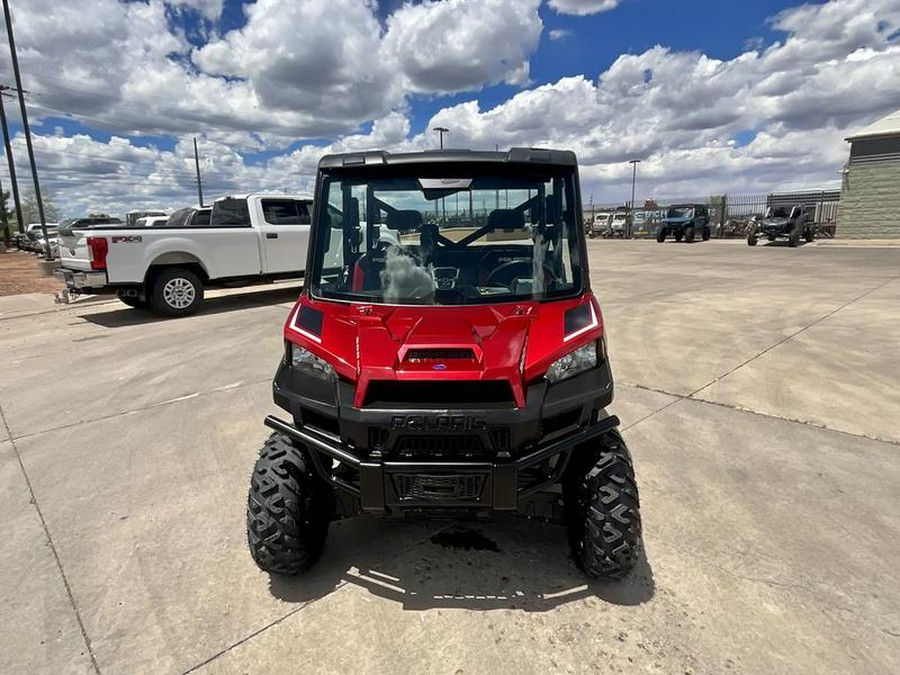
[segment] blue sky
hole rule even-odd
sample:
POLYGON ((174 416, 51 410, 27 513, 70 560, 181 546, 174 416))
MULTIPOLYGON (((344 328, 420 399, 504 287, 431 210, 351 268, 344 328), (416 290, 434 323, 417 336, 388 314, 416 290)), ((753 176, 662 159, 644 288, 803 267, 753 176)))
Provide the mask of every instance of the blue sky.
MULTIPOLYGON (((895 0, 833 0, 829 2, 673 0, 437 0, 429 2, 346 0, 133 0, 33 0, 12 7, 42 180, 63 212, 122 211, 139 205, 172 208, 192 202, 191 138, 199 137, 207 193, 269 189, 307 191, 322 152, 374 148, 408 151, 434 146, 433 125, 449 126, 448 145, 475 148, 545 145, 573 148, 579 154, 585 188, 599 200, 619 202, 630 185, 629 157, 643 158, 639 194, 649 197, 766 191, 786 182, 833 184, 847 155, 845 135, 900 107, 900 8, 895 0)), ((27 168, 15 111, 8 105, 13 124, 15 160, 22 176, 27 168)), ((1 78, 11 81, 7 59, 0 59, 1 78)), ((8 180, 4 161, 0 180, 8 180)))

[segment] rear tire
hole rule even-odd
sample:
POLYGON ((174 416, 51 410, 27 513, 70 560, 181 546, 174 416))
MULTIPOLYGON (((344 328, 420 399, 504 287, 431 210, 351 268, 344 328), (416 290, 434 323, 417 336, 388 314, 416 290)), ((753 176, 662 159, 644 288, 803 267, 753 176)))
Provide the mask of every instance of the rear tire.
POLYGON ((658 243, 662 243, 665 241, 667 232, 666 233, 666 228, 662 227, 658 230, 657 234, 656 239, 658 243))
POLYGON ((747 242, 749 246, 756 246, 758 239, 757 231, 757 227, 755 226, 751 226, 750 230, 747 236, 747 242))
POLYGON ((569 541, 573 558, 580 569, 593 578, 614 578, 626 575, 637 563, 641 547, 641 525, 638 490, 636 485, 631 457, 625 444, 619 433, 613 430, 596 441, 600 447, 583 450, 583 461, 577 463, 578 456, 573 457, 564 485, 564 493, 569 541))
POLYGON ((686 243, 693 243, 695 236, 695 230, 693 226, 687 226, 684 231, 684 239, 686 243))
POLYGON ((677 243, 681 242, 683 238, 683 234, 682 230, 676 230, 674 234, 674 238, 677 243))
POLYGON ((788 245, 791 247, 796 247, 799 245, 801 234, 801 230, 799 227, 795 226, 792 230, 789 236, 788 241, 788 245))
POLYGON ((813 242, 815 238, 815 232, 811 226, 804 231, 804 238, 807 243, 813 242))
POLYGON ((707 241, 709 240, 711 235, 710 228, 708 227, 704 227, 702 231, 702 241, 707 241))
POLYGON ((310 468, 306 452, 295 447, 288 437, 274 432, 265 442, 252 474, 247 509, 247 536, 251 555, 259 568, 270 574, 298 575, 308 570, 318 558, 323 550, 333 509, 333 491, 310 468))
POLYGON ((158 274, 153 282, 151 304, 154 311, 164 316, 171 317, 187 316, 196 312, 202 304, 204 295, 203 285, 198 276, 189 270, 181 268, 168 268, 163 270, 158 274))

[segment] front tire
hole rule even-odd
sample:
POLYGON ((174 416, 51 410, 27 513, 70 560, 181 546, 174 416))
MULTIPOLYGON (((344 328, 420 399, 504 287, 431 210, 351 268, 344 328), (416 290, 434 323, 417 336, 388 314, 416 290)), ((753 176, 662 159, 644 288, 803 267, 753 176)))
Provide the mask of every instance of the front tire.
POLYGON ((710 228, 708 227, 704 227, 702 231, 702 241, 707 241, 709 240, 711 235, 710 228))
POLYGON ((665 241, 667 232, 666 233, 666 228, 662 227, 658 230, 656 239, 658 243, 662 243, 665 241))
POLYGON ((639 510, 639 497, 630 454, 620 434, 614 430, 599 439, 600 447, 583 452, 584 461, 578 462, 574 456, 564 487, 567 527, 572 556, 579 568, 588 576, 594 578, 617 578, 625 575, 633 569, 637 562, 641 547, 641 520, 639 510))
POLYGON ((799 246, 800 239, 801 235, 801 228, 796 226, 791 230, 788 240, 788 245, 791 247, 795 247, 799 246))
POLYGON ((270 574, 298 575, 308 570, 318 558, 323 550, 333 508, 333 491, 309 468, 306 453, 295 447, 288 437, 279 433, 273 433, 264 444, 252 474, 247 509, 247 536, 251 555, 259 568, 270 574))
POLYGON ((686 243, 693 243, 695 236, 695 230, 693 226, 687 226, 684 231, 684 239, 686 243))
POLYGON ((179 268, 169 268, 164 270, 154 279, 151 303, 153 310, 164 316, 171 317, 178 317, 185 316, 195 313, 203 302, 204 292, 203 284, 197 275, 190 270, 179 268))
POLYGON ((813 242, 815 238, 815 230, 811 227, 805 230, 804 234, 804 238, 807 243, 813 242))

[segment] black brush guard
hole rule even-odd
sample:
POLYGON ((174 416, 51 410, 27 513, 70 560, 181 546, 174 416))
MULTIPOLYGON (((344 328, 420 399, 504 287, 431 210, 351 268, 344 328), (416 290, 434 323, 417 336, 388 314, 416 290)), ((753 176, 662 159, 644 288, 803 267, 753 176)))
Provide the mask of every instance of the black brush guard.
POLYGON ((359 499, 361 511, 379 514, 396 511, 516 511, 527 498, 560 481, 574 447, 604 434, 618 426, 621 421, 613 415, 535 449, 517 459, 463 462, 436 461, 418 462, 361 459, 345 449, 339 438, 305 428, 299 428, 273 416, 266 416, 265 425, 284 434, 307 447, 316 472, 327 482, 359 499), (520 473, 559 455, 550 474, 520 486, 520 473), (358 473, 358 483, 348 481, 323 464, 323 455, 330 464, 332 459, 358 473))

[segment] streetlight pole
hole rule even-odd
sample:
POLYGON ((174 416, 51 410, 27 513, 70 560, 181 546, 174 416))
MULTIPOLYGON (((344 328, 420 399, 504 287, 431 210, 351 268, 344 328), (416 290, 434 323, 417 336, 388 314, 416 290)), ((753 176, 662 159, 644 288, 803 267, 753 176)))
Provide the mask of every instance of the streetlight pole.
POLYGON ((444 127, 434 127, 432 130, 439 133, 440 150, 444 148, 443 137, 445 133, 449 133, 449 129, 444 127))
POLYGON ((3 99, 5 93, 0 87, 0 126, 2 126, 2 130, 10 175, 11 187, 19 233, 24 233, 25 227, 23 220, 14 160, 12 153, 11 143, 3 99))
POLYGON ((35 193, 42 233, 45 243, 45 254, 47 259, 51 259, 51 250, 46 225, 46 221, 31 136, 20 73, 8 0, 2 0, 11 56, 11 60, 19 101, 23 130, 30 162, 35 193))
POLYGON ((628 230, 627 234, 628 238, 631 238, 633 234, 634 214, 635 208, 635 198, 636 176, 636 170, 637 164, 643 160, 637 159, 633 159, 629 161, 633 168, 632 187, 632 191, 630 207, 630 215, 628 225, 628 230))

